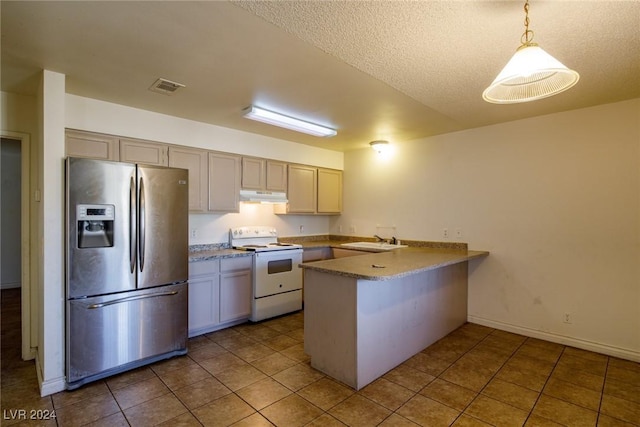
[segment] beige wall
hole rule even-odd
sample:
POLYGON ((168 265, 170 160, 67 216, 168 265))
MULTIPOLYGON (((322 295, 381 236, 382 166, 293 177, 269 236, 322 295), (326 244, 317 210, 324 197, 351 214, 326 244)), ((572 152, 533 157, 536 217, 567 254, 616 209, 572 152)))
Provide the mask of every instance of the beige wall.
POLYGON ((467 241, 471 248, 492 251, 489 257, 472 265, 470 272, 469 319, 482 324, 640 360, 640 177, 640 98, 630 101, 545 116, 397 144, 393 157, 382 162, 371 149, 348 152, 345 156, 344 214, 331 221, 331 232, 347 234, 354 226, 358 235, 393 234, 400 238, 443 240, 442 229, 448 228, 451 240, 467 241), (563 323, 564 313, 570 314, 572 324, 563 323), (455 230, 460 229, 463 237, 456 239, 455 230))

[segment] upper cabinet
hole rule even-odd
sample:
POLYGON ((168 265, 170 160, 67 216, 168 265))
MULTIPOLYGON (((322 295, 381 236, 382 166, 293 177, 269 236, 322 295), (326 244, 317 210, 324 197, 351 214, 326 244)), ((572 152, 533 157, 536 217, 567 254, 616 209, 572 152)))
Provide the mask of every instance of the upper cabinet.
POLYGON ((129 139, 120 139, 120 161, 125 162, 164 166, 168 166, 168 145, 160 143, 137 140, 129 139))
POLYGON ((288 187, 287 196, 288 200, 287 209, 287 213, 316 213, 317 195, 317 168, 301 165, 289 165, 288 170, 288 187))
POLYGON ((208 151, 194 148, 171 146, 169 148, 169 166, 179 168, 187 169, 189 172, 189 211, 194 212, 206 212, 208 208, 208 151))
POLYGON ((69 156, 182 168, 189 170, 189 211, 193 213, 239 213, 239 203, 240 189, 255 190, 287 193, 288 204, 274 205, 274 214, 316 214, 331 215, 340 214, 342 210, 342 171, 295 164, 261 158, 249 157, 188 147, 82 131, 66 129, 66 155, 69 156))
POLYGON ((275 210, 276 213, 301 214, 331 214, 333 215, 342 213, 342 171, 338 170, 318 168, 302 165, 289 165, 288 186, 287 196, 289 201, 284 211, 281 207, 275 210))
POLYGON ((322 169, 318 169, 317 176, 317 212, 321 214, 338 214, 342 212, 342 171, 338 170, 322 169))
POLYGON ((287 192, 287 164, 283 162, 268 160, 266 162, 266 190, 270 191, 283 192, 287 192))
POLYGON ((241 157, 223 153, 208 152, 208 210, 215 212, 239 212, 239 195, 241 184, 241 157))
POLYGON ((72 157, 81 157, 115 161, 119 161, 119 141, 118 137, 89 132, 67 129, 65 133, 65 143, 66 155, 72 157))
POLYGON ((242 172, 241 185, 243 189, 254 190, 260 190, 265 189, 265 160, 260 158, 242 157, 242 172))
POLYGON ((287 192, 287 165, 286 163, 258 158, 246 157, 242 157, 242 188, 249 190, 262 190, 278 192, 287 192))

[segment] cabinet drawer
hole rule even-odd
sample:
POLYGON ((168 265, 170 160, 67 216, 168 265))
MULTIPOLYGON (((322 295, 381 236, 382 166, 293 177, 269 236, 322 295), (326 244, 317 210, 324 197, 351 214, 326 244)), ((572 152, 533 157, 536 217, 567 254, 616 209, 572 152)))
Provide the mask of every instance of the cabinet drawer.
POLYGON ((198 261, 189 263, 189 277, 195 277, 204 275, 217 274, 219 270, 220 261, 217 259, 212 260, 198 261))
POLYGON ((224 272, 236 270, 244 270, 252 268, 253 260, 253 255, 247 256, 228 258, 223 258, 221 262, 220 271, 224 272))

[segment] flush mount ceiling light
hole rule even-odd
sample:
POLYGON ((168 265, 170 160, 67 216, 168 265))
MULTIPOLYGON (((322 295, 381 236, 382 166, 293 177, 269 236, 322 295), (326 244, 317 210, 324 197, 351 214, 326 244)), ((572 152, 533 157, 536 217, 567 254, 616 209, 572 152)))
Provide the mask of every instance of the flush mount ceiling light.
POLYGON ((280 114, 275 112, 252 106, 243 109, 244 117, 254 120, 273 125, 304 133, 309 134, 314 136, 327 137, 335 136, 337 134, 336 130, 323 126, 280 114))
POLYGON ((525 30, 521 37, 521 45, 511 59, 489 87, 483 93, 483 99, 488 102, 500 104, 519 103, 537 100, 558 94, 574 86, 579 81, 579 74, 575 71, 569 69, 533 42, 533 31, 529 29, 529 20, 528 16, 529 2, 526 0, 524 7, 525 15, 525 30))
POLYGON ((376 151, 378 154, 383 153, 387 151, 390 147, 389 142, 385 140, 377 140, 369 143, 372 149, 376 151))

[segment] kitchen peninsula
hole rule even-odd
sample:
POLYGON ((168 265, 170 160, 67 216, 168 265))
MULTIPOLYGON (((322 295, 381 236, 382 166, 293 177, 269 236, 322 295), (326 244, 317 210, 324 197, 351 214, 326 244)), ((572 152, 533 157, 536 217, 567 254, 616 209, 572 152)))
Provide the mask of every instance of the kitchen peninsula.
POLYGON ((452 331, 467 321, 468 260, 487 257, 489 252, 415 247, 410 247, 390 251, 305 263, 300 266, 304 269, 305 333, 304 340, 305 352, 311 356, 311 366, 358 390, 452 331))

